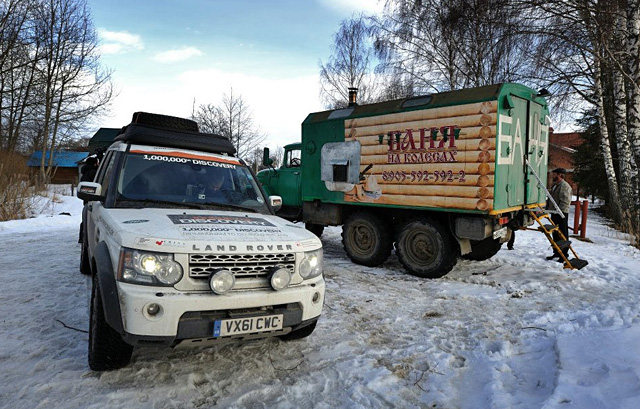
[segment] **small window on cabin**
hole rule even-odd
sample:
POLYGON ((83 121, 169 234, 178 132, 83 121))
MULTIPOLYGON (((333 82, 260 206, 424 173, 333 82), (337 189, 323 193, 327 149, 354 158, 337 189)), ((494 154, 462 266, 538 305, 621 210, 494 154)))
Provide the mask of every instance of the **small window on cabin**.
POLYGON ((421 96, 407 99, 403 102, 401 107, 404 108, 409 108, 424 105, 426 105, 430 103, 432 98, 432 95, 424 95, 426 96, 421 96))
POLYGON ((286 167, 300 167, 301 165, 301 150, 292 150, 287 152, 286 165, 286 167))

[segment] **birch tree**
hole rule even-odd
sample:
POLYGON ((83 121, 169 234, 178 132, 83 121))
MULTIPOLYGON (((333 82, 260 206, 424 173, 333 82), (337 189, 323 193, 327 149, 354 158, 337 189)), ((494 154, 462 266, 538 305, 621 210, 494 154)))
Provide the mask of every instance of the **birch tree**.
POLYGON ((369 29, 363 16, 342 21, 339 29, 334 37, 333 52, 326 63, 320 62, 320 72, 321 98, 328 108, 338 108, 347 106, 349 99, 348 88, 358 88, 358 100, 363 103, 372 102, 376 100, 377 87, 376 82, 372 74, 372 66, 373 50, 369 38, 369 29))
POLYGON ((372 18, 375 30, 377 56, 384 62, 382 68, 398 76, 410 78, 419 92, 443 91, 511 81, 518 81, 536 67, 530 63, 538 45, 531 36, 522 35, 517 29, 523 20, 534 18, 534 9, 516 9, 508 0, 421 0, 387 0, 383 17, 372 18))

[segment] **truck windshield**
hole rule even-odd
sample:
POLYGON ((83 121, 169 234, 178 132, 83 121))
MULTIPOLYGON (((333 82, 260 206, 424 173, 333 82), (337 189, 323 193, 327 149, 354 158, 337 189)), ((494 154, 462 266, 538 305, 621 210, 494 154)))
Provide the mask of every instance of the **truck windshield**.
POLYGON ((183 151, 150 150, 146 152, 132 149, 125 157, 117 188, 119 201, 138 201, 151 208, 155 200, 161 206, 165 206, 169 203, 178 205, 183 204, 187 207, 191 207, 195 204, 206 208, 210 205, 227 207, 231 209, 246 210, 262 213, 269 213, 265 200, 250 171, 236 159, 183 151))

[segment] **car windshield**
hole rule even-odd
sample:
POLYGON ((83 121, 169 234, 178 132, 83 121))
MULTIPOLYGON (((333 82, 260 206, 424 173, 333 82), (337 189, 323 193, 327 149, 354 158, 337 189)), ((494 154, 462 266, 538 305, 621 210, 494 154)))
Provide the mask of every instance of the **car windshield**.
POLYGON ((251 211, 262 213, 269 213, 264 198, 249 169, 235 158, 178 150, 164 150, 157 148, 145 150, 132 149, 126 154, 118 182, 118 201, 146 207, 164 207, 168 205, 180 207, 223 207, 230 210, 251 211))

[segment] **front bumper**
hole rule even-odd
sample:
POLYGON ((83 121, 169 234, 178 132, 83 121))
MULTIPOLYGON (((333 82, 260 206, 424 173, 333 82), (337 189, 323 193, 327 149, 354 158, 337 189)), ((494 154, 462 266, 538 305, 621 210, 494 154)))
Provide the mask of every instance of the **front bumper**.
POLYGON ((315 322, 321 314, 324 301, 325 284, 322 277, 279 291, 270 289, 235 291, 224 295, 217 295, 209 291, 204 292, 188 292, 178 291, 173 288, 143 286, 117 282, 124 332, 123 339, 131 345, 172 346, 189 339, 211 339, 213 335, 213 324, 215 320, 245 316, 283 314, 284 319, 283 330, 279 334, 259 333, 249 337, 261 337, 283 334, 315 322), (146 311, 149 304, 159 304, 160 312, 151 317, 146 311))

